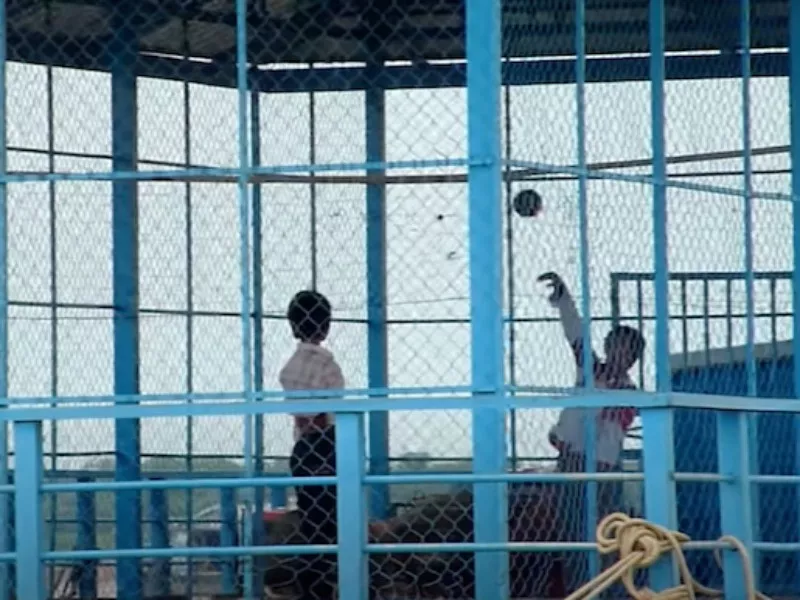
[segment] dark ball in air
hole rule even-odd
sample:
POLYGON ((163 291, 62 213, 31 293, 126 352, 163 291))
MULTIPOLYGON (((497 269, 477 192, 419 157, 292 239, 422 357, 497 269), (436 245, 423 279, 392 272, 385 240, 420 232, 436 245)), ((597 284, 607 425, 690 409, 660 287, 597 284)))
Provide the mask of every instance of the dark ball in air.
POLYGON ((515 212, 522 217, 535 217, 541 212, 543 205, 543 201, 540 195, 532 189, 528 189, 520 192, 515 195, 513 199, 513 207, 515 212))

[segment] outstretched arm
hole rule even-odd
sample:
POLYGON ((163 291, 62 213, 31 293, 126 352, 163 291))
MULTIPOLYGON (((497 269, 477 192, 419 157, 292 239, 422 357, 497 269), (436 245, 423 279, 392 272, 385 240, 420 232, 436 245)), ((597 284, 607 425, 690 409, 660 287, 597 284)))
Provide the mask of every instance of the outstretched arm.
MULTIPOLYGON (((547 282, 552 290, 549 300, 552 306, 558 309, 564 334, 573 351, 574 357, 580 374, 584 364, 584 343, 582 322, 574 300, 566 285, 556 273, 545 273, 537 279, 541 282, 547 282)), ((601 363, 597 356, 592 351, 592 369, 596 375, 601 363)))

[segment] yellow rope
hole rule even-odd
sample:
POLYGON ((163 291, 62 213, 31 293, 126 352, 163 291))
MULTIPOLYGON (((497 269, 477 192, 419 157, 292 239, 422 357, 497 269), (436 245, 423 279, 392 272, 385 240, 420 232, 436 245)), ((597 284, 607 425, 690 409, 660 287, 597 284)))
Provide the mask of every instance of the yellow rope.
MULTIPOLYGON (((597 542, 600 555, 618 554, 619 558, 617 562, 564 600, 590 600, 597 597, 610 586, 621 581, 632 600, 695 600, 699 598, 723 598, 723 591, 704 586, 697 582, 690 573, 682 548, 691 539, 681 532, 671 531, 642 519, 632 518, 622 513, 614 513, 602 519, 597 528, 597 542), (680 576, 680 585, 657 593, 649 588, 636 589, 633 578, 637 571, 648 568, 670 552, 674 557, 680 576)), ((731 536, 723 536, 719 541, 729 545, 741 558, 748 600, 771 600, 755 590, 752 567, 746 548, 739 540, 731 536)), ((717 553, 717 561, 721 562, 717 553)))

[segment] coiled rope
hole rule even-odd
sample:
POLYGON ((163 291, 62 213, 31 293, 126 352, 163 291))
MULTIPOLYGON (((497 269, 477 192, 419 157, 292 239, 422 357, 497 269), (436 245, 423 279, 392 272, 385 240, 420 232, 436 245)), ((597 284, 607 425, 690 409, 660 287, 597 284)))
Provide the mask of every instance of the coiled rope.
MULTIPOLYGON (((591 600, 617 582, 621 582, 633 600, 695 600, 699 598, 723 598, 723 591, 704 586, 695 580, 688 567, 682 546, 691 540, 686 534, 670 530, 642 519, 632 518, 622 513, 613 513, 602 519, 597 527, 597 542, 600 555, 617 554, 619 558, 617 562, 569 596, 564 600, 591 600), (671 552, 680 573, 680 584, 664 591, 656 592, 648 588, 636 588, 634 581, 635 572, 649 567, 671 552)), ((748 600, 771 600, 766 596, 756 591, 751 561, 744 544, 735 537, 723 536, 719 541, 728 545, 740 555, 748 600)), ((720 552, 715 552, 716 561, 721 564, 720 552)))

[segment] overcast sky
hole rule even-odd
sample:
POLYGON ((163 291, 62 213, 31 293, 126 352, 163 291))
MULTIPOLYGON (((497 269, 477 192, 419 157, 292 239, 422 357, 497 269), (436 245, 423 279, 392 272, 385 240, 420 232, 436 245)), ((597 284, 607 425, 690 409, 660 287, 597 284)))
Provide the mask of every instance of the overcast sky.
MULTIPOLYGON (((387 193, 389 318, 410 320, 467 317, 468 267, 465 185, 391 185, 387 193)), ((56 184, 57 296, 60 302, 111 304, 110 184, 89 182, 56 184)), ((592 313, 598 317, 609 316, 610 272, 652 270, 651 189, 642 185, 597 181, 589 184, 592 313)), ((579 258, 576 183, 536 182, 545 204, 544 214, 533 220, 514 219, 514 306, 517 317, 553 316, 533 278, 544 270, 556 270, 577 286, 579 258)), ((318 185, 317 190, 317 285, 331 300, 338 318, 365 318, 365 190, 361 185, 318 185)), ((191 185, 193 300, 195 310, 239 311, 238 200, 234 185, 191 185)), ((187 308, 186 186, 179 183, 140 183, 141 303, 143 308, 187 308)), ((741 271, 744 258, 741 198, 677 190, 669 192, 670 267, 675 271, 741 271)), ((264 185, 264 302, 266 311, 281 314, 293 291, 311 285, 310 189, 306 184, 264 185)), ((465 157, 465 91, 446 89, 429 91, 392 91, 387 94, 388 160, 465 157)), ((741 147, 740 83, 733 81, 668 83, 667 140, 669 155, 735 150, 741 147)), ((469 382, 469 333, 466 324, 406 324, 390 326, 389 378, 393 386, 463 385, 469 382)), ((552 85, 511 90, 512 158, 562 165, 576 161, 574 87, 552 85)), ((13 301, 50 301, 50 216, 47 184, 18 184, 9 187, 9 292, 13 301)), ((649 89, 647 84, 607 84, 588 87, 588 157, 590 162, 648 158, 650 152, 649 89)), ((67 394, 112 394, 112 321, 108 310, 59 310, 56 392, 67 394)), ((107 155, 110 151, 110 95, 107 75, 55 69, 53 137, 56 150, 107 155)), ((50 313, 48 308, 11 308, 10 395, 50 395, 53 390, 50 313)), ((196 392, 238 391, 242 386, 239 318, 198 317, 194 319, 192 382, 196 392)), ((143 79, 139 84, 140 159, 185 161, 183 84, 143 79)), ((187 384, 187 325, 185 317, 144 315, 141 319, 141 380, 143 393, 185 392, 187 384)), ((190 86, 191 162, 209 166, 235 166, 237 159, 235 91, 190 86)), ((362 161, 365 153, 363 93, 316 94, 316 161, 323 162, 362 161)), ((309 95, 266 95, 261 100, 263 164, 293 164, 309 161, 309 95)), ((8 71, 9 145, 46 151, 48 139, 46 68, 11 64, 8 71)), ((516 382, 521 385, 570 385, 575 375, 569 352, 556 324, 516 325, 516 382)), ((468 413, 392 414, 392 454, 414 451, 446 456, 470 455, 468 413)), ((778 201, 755 202, 755 263, 758 270, 792 270, 790 204, 778 201)), ((753 145, 763 147, 789 144, 787 81, 766 78, 753 83, 753 145)), ((361 324, 335 323, 329 341, 351 387, 366 386, 366 327, 361 324)), ((196 453, 241 454, 241 419, 196 419, 193 446, 196 453)), ((93 422, 60 424, 57 445, 61 451, 112 450, 112 423, 93 422)), ((142 451, 185 453, 188 428, 183 420, 153 420, 142 423, 142 451)), ((295 345, 284 321, 268 320, 264 342, 266 388, 277 388, 277 372, 295 345)), ((545 434, 555 415, 542 409, 519 416, 519 454, 548 454, 545 434)), ((266 453, 288 454, 291 434, 288 417, 274 417, 265 422, 266 453)), ((108 159, 59 157, 55 168, 66 171, 109 170, 108 159)), ((15 151, 9 155, 11 169, 47 170, 47 156, 15 151)), ((739 159, 678 165, 675 172, 738 170, 739 159)), ((756 176, 758 190, 789 193, 788 175, 756 176)), ((788 168, 788 155, 755 158, 756 169, 788 168)), ((705 343, 702 322, 692 322, 687 346, 696 351, 705 343)), ((712 348, 725 345, 725 320, 717 319, 709 332, 712 348)), ((698 178, 708 184, 741 188, 740 175, 698 178)), ((726 302, 720 288, 711 287, 710 310, 723 314, 726 302)), ((622 292, 623 313, 637 311, 633 286, 622 292)), ((689 311, 703 311, 700 286, 689 289, 689 311)), ((790 308, 789 284, 778 287, 778 311, 790 308)), ((757 289, 757 308, 769 308, 768 290, 757 289)), ((673 351, 683 348, 680 328, 672 327, 673 351)), ((744 296, 738 287, 732 301, 736 311, 744 311, 744 296)), ((759 342, 770 338, 767 321, 757 324, 759 342)), ((596 347, 609 325, 601 321, 594 329, 596 347)), ((743 322, 735 321, 735 344, 744 342, 743 322)), ((652 315, 652 289, 644 289, 645 311, 652 315)), ((789 336, 789 318, 779 322, 779 338, 789 336)), ((652 360, 646 362, 644 386, 652 385, 652 360)), ((670 297, 675 311, 681 310, 677 291, 670 297)), ((644 330, 652 350, 652 327, 644 330)))

